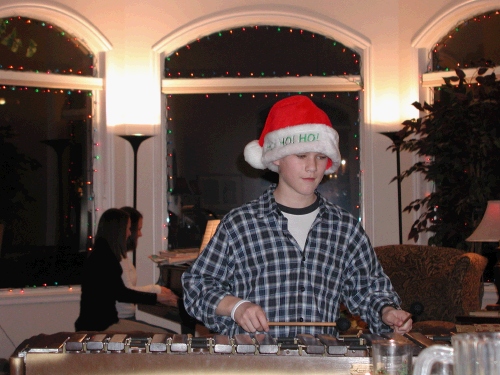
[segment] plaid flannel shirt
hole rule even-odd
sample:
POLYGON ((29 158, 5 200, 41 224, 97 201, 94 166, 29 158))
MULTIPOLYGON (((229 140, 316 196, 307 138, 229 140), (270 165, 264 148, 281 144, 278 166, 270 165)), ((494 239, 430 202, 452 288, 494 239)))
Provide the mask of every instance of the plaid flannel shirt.
MULTIPOLYGON (((367 322, 372 332, 386 332, 391 330, 381 321, 380 310, 384 305, 401 303, 378 261, 369 240, 359 222, 345 210, 327 201, 318 193, 319 212, 311 227, 303 253, 287 227, 287 220, 278 208, 273 196, 276 185, 272 185, 261 197, 229 212, 222 220, 210 242, 193 264, 182 276, 185 307, 189 314, 201 321, 212 331, 231 336, 246 332, 229 317, 217 315, 215 311, 221 300, 228 294, 248 300, 262 307, 269 321, 281 321, 286 322, 305 321, 332 322, 339 318, 341 302, 345 304, 351 313, 358 315, 367 322)), ((275 337, 295 337, 300 333, 318 334, 323 333, 336 334, 335 328, 315 326, 272 326, 269 333, 275 337)))

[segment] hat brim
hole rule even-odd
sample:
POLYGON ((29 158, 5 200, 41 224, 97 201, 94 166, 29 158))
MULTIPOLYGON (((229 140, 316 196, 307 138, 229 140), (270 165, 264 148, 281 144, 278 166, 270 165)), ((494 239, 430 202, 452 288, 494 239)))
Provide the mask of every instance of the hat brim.
POLYGON ((253 167, 259 169, 270 169, 271 171, 278 172, 278 167, 273 163, 277 160, 289 155, 311 152, 321 153, 328 157, 331 161, 331 166, 325 172, 325 174, 330 174, 335 172, 340 166, 341 158, 338 146, 338 133, 330 126, 322 124, 306 124, 302 125, 297 125, 276 130, 266 135, 262 148, 257 140, 252 141, 245 147, 244 154, 245 160, 253 167))

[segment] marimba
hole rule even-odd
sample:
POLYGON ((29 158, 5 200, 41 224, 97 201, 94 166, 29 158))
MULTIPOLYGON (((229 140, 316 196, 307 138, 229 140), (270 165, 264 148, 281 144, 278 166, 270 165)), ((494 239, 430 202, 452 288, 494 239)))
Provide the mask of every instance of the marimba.
POLYGON ((413 343, 415 356, 425 347, 432 345, 434 341, 420 334, 408 334, 404 337, 396 334, 375 335, 369 334, 336 337, 328 335, 316 335, 302 334, 294 338, 273 338, 270 334, 261 333, 236 335, 232 337, 221 335, 215 335, 211 337, 195 337, 183 334, 116 333, 92 332, 63 333, 48 335, 38 335, 24 341, 16 350, 10 359, 10 375, 109 374, 201 374, 220 373, 235 374, 266 373, 291 375, 296 374, 365 374, 371 371, 371 343, 375 340, 409 340, 413 343))

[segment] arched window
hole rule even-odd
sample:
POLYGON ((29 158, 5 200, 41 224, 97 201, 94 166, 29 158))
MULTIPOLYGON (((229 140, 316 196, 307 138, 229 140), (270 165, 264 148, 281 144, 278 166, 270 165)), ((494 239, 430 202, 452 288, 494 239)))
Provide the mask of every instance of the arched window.
POLYGON ((500 71, 495 65, 499 64, 500 58, 499 42, 496 37, 500 29, 500 10, 495 10, 473 16, 458 22, 456 26, 451 29, 443 36, 435 42, 433 47, 428 52, 428 61, 427 72, 423 74, 423 87, 435 88, 443 85, 443 77, 447 77, 451 76, 456 68, 462 69, 468 77, 474 77, 475 67, 481 66, 490 65, 497 75, 500 71))
POLYGON ((476 16, 461 22, 438 41, 431 52, 432 56, 432 71, 448 71, 457 68, 465 69, 480 66, 484 66, 485 63, 500 63, 500 50, 497 36, 500 34, 500 11, 494 11, 476 16))
POLYGON ((166 101, 169 197, 168 202, 170 218, 169 247, 189 247, 199 245, 206 220, 212 216, 222 216, 230 209, 258 196, 277 176, 273 173, 254 170, 244 162, 242 154, 246 143, 258 138, 270 107, 278 100, 297 93, 307 95, 328 114, 335 129, 339 132, 341 152, 344 163, 337 173, 327 176, 319 189, 328 199, 344 207, 355 215, 360 215, 359 144, 359 125, 360 55, 335 40, 306 30, 288 27, 258 25, 226 29, 195 40, 165 57, 162 91, 166 94, 166 101))
POLYGON ((0 243, 0 276, 0 288, 68 284, 78 284, 81 267, 94 232, 94 148, 96 100, 103 85, 96 68, 97 57, 83 41, 52 22, 23 16, 0 17, 0 141, 2 168, 1 172, 0 222, 4 225, 0 243))

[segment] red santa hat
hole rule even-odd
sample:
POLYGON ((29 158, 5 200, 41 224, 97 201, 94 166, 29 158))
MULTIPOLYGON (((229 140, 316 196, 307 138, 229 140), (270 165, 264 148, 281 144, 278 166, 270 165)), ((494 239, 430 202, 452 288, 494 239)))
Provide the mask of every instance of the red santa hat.
POLYGON ((278 168, 273 162, 289 155, 310 152, 322 153, 329 158, 325 174, 333 173, 338 169, 341 160, 338 145, 338 133, 334 130, 326 113, 320 109, 306 96, 296 95, 281 100, 274 104, 269 113, 262 133, 259 140, 254 140, 247 144, 244 150, 245 160, 253 167, 259 169, 269 169, 278 173, 278 168))

